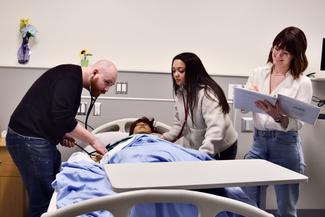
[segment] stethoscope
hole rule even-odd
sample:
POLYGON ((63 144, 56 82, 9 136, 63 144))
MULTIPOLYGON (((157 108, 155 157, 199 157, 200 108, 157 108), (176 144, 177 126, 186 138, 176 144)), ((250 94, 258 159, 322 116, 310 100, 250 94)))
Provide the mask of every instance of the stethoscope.
MULTIPOLYGON (((88 127, 88 119, 92 109, 98 97, 99 96, 93 96, 92 89, 92 82, 94 74, 91 78, 90 83, 89 91, 91 99, 90 101, 90 105, 87 111, 87 112, 84 125, 85 125, 85 128, 87 131, 88 127)), ((74 143, 74 144, 85 152, 91 157, 95 157, 97 152, 98 151, 94 151, 90 152, 85 149, 75 142, 74 143)))

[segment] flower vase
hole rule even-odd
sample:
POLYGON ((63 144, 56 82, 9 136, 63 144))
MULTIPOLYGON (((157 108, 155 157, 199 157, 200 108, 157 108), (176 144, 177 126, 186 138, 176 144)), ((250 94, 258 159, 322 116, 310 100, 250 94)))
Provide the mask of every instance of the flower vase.
POLYGON ((25 64, 29 62, 30 56, 30 49, 28 43, 28 38, 26 37, 24 37, 23 40, 21 47, 19 49, 17 54, 18 58, 18 62, 21 64, 25 64))
POLYGON ((89 60, 86 58, 82 58, 81 61, 81 67, 88 67, 89 63, 89 60))

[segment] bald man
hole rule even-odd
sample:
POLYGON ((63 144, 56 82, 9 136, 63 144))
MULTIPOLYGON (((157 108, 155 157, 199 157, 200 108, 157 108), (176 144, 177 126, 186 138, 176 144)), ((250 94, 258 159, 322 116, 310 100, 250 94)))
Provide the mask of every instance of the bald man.
POLYGON ((57 148, 57 143, 69 147, 73 146, 74 139, 78 139, 88 143, 96 149, 99 153, 104 154, 106 150, 105 146, 95 138, 95 136, 78 123, 75 117, 80 104, 82 89, 85 88, 89 90, 91 96, 96 97, 107 92, 110 87, 115 84, 117 77, 117 69, 111 61, 107 60, 101 60, 89 67, 82 68, 78 65, 67 64, 57 66, 48 70, 36 80, 27 92, 13 113, 9 122, 6 143, 9 152, 19 170, 28 193, 29 209, 28 217, 38 217, 47 210, 53 191, 51 184, 60 168, 61 160, 61 155, 57 148))

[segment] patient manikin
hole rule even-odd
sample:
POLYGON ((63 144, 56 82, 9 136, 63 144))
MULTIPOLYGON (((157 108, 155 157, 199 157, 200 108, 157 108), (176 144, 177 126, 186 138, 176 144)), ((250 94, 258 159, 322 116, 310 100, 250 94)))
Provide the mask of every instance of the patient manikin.
MULTIPOLYGON (((142 117, 134 121, 130 126, 129 134, 130 136, 117 142, 116 143, 107 145, 106 147, 108 151, 112 150, 116 145, 120 144, 124 141, 128 140, 133 136, 131 135, 140 134, 157 134, 154 125, 154 119, 151 119, 151 120, 146 117, 142 117)), ((91 157, 96 162, 100 162, 103 156, 98 154, 91 157)))
POLYGON ((156 133, 156 131, 154 125, 154 119, 149 120, 147 117, 142 117, 133 122, 130 127, 129 135, 138 134, 149 134, 156 133))
POLYGON ((140 122, 138 123, 137 123, 134 129, 133 134, 137 134, 141 133, 146 134, 151 134, 152 132, 150 126, 146 123, 140 122))

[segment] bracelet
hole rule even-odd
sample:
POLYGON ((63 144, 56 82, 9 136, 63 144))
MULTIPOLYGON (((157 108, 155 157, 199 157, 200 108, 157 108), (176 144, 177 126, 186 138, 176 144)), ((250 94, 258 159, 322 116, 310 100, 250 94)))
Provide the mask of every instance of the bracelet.
POLYGON ((279 114, 279 116, 275 117, 274 120, 276 123, 281 123, 284 117, 282 114, 279 114))

